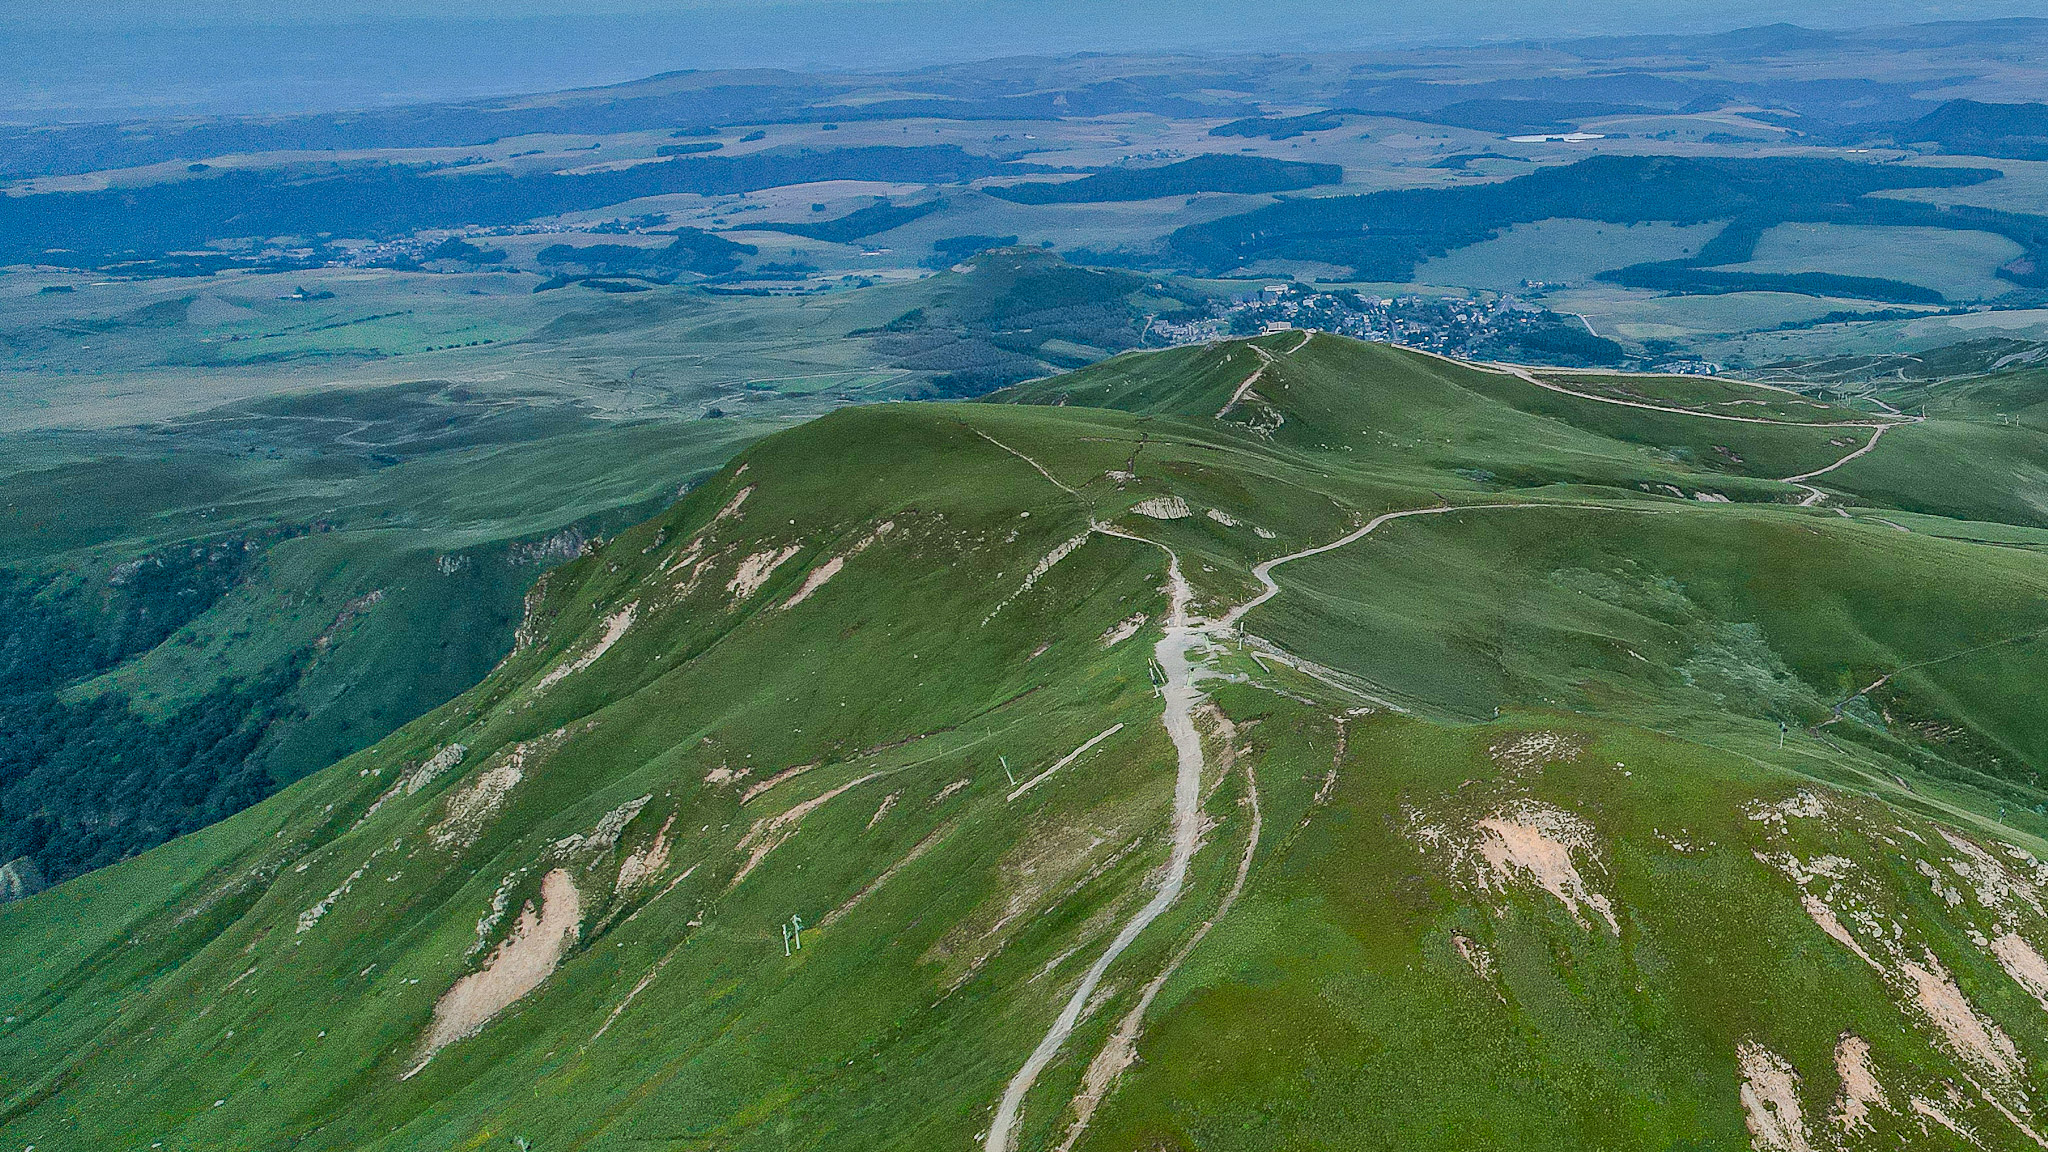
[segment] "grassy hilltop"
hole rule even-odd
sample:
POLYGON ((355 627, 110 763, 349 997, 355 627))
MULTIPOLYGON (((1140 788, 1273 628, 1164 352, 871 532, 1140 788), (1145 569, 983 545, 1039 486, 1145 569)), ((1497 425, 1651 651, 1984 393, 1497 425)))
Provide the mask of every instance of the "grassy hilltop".
POLYGON ((2044 377, 2017 373, 1890 405, 1908 415, 1735 383, 1497 368, 1293 333, 1120 357, 971 403, 853 406, 755 442, 676 504, 541 579, 508 657, 449 703, 224 822, 0 910, 0 1138, 39 1148, 1119 1149, 2030 1146, 2048 1078, 2047 731, 2034 686, 2048 679, 2044 377))

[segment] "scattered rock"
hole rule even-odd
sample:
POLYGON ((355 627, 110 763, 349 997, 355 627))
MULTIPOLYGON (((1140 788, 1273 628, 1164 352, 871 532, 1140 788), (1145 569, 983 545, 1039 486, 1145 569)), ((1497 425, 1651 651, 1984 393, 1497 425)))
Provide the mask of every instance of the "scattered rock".
POLYGON ((665 867, 668 861, 671 847, 668 835, 675 818, 672 814, 663 824, 652 842, 628 855, 621 863, 614 887, 617 894, 627 895, 647 883, 665 867))
POLYGON ((555 842, 551 852, 559 859, 578 853, 606 851, 615 846, 624 829, 653 797, 650 793, 622 804, 609 812, 587 833, 576 833, 555 842))
POLYGON ((1517 774, 1536 770, 1550 763, 1576 761, 1584 751, 1584 741, 1580 736, 1554 731, 1537 731, 1522 734, 1496 743, 1488 749, 1489 756, 1498 766, 1517 774))
POLYGON ((1739 1092, 1755 1152, 1811 1152, 1797 1089, 1799 1078, 1792 1067, 1784 1058, 1754 1042, 1738 1044, 1737 1057, 1744 1080, 1739 1092))
POLYGON ((778 550, 767 550, 750 555, 742 560, 736 573, 726 586, 736 603, 746 600, 763 586, 777 568, 799 552, 802 545, 792 544, 778 550))
POLYGON ((1103 633, 1099 639, 1101 647, 1108 648, 1128 639, 1139 631, 1149 618, 1143 613, 1136 613, 1118 622, 1103 633))
POLYGON ((432 1022, 420 1045, 417 1063, 400 1078, 408 1079, 419 1072, 442 1047, 479 1032, 492 1018, 539 986, 550 975, 579 936, 581 907, 580 896, 567 870, 557 868, 543 876, 539 910, 530 901, 522 911, 511 932, 479 971, 460 978, 436 1004, 432 1022))
POLYGON ((467 746, 459 743, 451 743, 438 750, 404 781, 404 791, 406 795, 413 795, 429 785, 441 775, 462 763, 468 752, 467 746))
POLYGON ((842 570, 846 561, 862 552, 886 536, 895 526, 893 521, 883 521, 875 527, 873 531, 858 541, 844 553, 832 557, 809 573, 800 589, 780 606, 785 610, 795 607, 810 596, 842 570))
POLYGON ((524 767, 531 750, 530 744, 515 744, 505 756, 448 799, 444 818, 429 830, 430 838, 440 847, 472 845, 510 792, 523 779, 524 767))
POLYGON ((1609 899, 1587 886, 1573 863, 1572 848, 1591 849, 1590 829, 1575 816, 1530 802, 1523 805, 1517 816, 1502 815, 1480 821, 1477 827, 1483 835, 1477 848, 1499 883, 1505 884, 1523 874, 1566 905, 1574 920, 1590 928, 1590 921, 1580 913, 1582 908, 1597 913, 1617 936, 1620 930, 1609 899))
POLYGON ((638 606, 635 602, 609 616, 604 620, 604 631, 595 644, 581 655, 550 670, 535 686, 533 691, 536 695, 545 691, 568 676, 586 669, 602 656, 622 637, 635 621, 638 606))
POLYGON ((2009 932, 1990 941, 1989 947, 2007 973, 2048 1011, 2048 963, 2036 949, 2016 932, 2009 932))
POLYGON ((1410 811, 1407 833, 1425 852, 1443 856, 1453 878, 1466 878, 1480 892, 1505 892, 1530 881, 1562 902, 1573 919, 1583 927, 1593 927, 1588 913, 1601 919, 1617 937, 1620 929, 1610 899, 1588 886, 1576 865, 1574 853, 1594 858, 1596 838, 1591 825, 1574 814, 1533 799, 1513 800, 1473 824, 1445 826, 1410 811))
POLYGON ((1835 1054, 1835 1066, 1841 1085, 1841 1094, 1831 1115, 1833 1122, 1846 1133, 1870 1128, 1869 1115, 1873 1107, 1888 1111, 1892 1110, 1886 1094, 1876 1077, 1868 1042, 1852 1034, 1846 1034, 1839 1040, 1835 1054))
POLYGON ((1903 975, 1911 982, 1916 1005, 1964 1061, 2006 1082, 2014 1078, 2021 1068, 2020 1056, 2012 1040, 1992 1021, 1979 1014, 1932 951, 1923 952, 1924 963, 1904 959, 1900 965, 1903 975))
POLYGON ((1053 567, 1087 542, 1091 533, 1084 531, 1063 542, 1042 558, 1016 590, 995 606, 981 622, 984 627, 1011 602, 1030 591, 1041 578, 1053 567))
POLYGON ((1132 506, 1131 511, 1137 514, 1160 520, 1174 520, 1188 517, 1193 514, 1184 500, 1178 496, 1156 497, 1141 501, 1132 506))

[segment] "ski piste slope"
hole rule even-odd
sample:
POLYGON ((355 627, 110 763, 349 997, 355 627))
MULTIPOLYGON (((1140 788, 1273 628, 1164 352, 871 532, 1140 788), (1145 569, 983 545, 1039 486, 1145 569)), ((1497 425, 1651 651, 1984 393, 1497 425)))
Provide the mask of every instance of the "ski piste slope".
MULTIPOLYGON (((545 579, 507 661, 459 699, 229 821, 0 911, 0 1138, 48 1148, 801 1148, 1744 1147, 2035 1147, 2048 1043, 2048 933, 2035 774, 2048 756, 2039 703, 2048 584, 2039 553, 1911 506, 1916 476, 1882 468, 1901 437, 1946 434, 1930 419, 1824 476, 1825 505, 1786 481, 1865 446, 1868 414, 1830 408, 1794 427, 1722 421, 1556 393, 1489 367, 1296 333, 1115 360, 977 404, 853 408, 757 443, 676 506, 545 579), (1874 512, 1851 485, 1869 474, 1890 493, 1874 512)), ((2013 506, 2012 492, 1926 498, 2013 506)))

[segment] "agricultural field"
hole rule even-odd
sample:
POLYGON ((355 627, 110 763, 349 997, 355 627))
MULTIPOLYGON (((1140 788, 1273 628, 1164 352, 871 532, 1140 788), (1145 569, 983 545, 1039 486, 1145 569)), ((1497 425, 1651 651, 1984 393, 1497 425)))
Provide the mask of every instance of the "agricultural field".
POLYGON ((1548 294, 1543 302, 1550 307, 1584 316, 1594 332, 1639 342, 1665 341, 1696 350, 1719 361, 1746 367, 1773 361, 1734 356, 1734 347, 1747 348, 1749 340, 1767 345, 1775 340, 1789 348, 1822 351, 1833 346, 1834 331, 1816 338, 1811 331, 1835 318, 1856 330, 1875 321, 1896 319, 1898 315, 1933 315, 1939 310, 1925 306, 1902 308, 1875 302, 1789 292, 1757 291, 1699 295, 1662 294, 1602 286, 1592 286, 1548 294))
POLYGON ((1414 273, 1418 283, 1466 286, 1503 293, 1526 293, 1536 285, 1583 286, 1601 271, 1632 263, 1690 257, 1720 230, 1714 224, 1676 225, 1658 222, 1616 225, 1573 219, 1555 219, 1511 226, 1497 238, 1464 247, 1421 264, 1414 273))
POLYGON ((902 76, 679 74, 598 89, 335 117, 211 118, 118 132, 94 125, 15 134, 0 225, 0 259, 39 270, 7 287, 93 290, 109 278, 206 276, 239 267, 296 277, 345 268, 414 271, 395 292, 445 298, 438 321, 420 307, 351 330, 221 332, 242 347, 190 349, 198 359, 438 349, 512 338, 495 297, 546 284, 615 293, 700 281, 749 292, 832 293, 851 283, 912 279, 972 254, 971 239, 1047 246, 1077 262, 1165 272, 1394 283, 1517 294, 1531 281, 1587 292, 1613 281, 1599 318, 1645 355, 1664 343, 1714 340, 1880 303, 2037 305, 2032 254, 2045 242, 2041 161, 1992 133, 2005 109, 2048 92, 2037 70, 1973 53, 1978 40, 2034 33, 1974 26, 1958 40, 1906 36, 1858 45, 1859 83, 1837 83, 1840 44, 1763 36, 1748 47, 1578 44, 1566 64, 1531 47, 1283 56, 1241 66, 1147 57, 1002 62, 902 76), (1709 241, 1739 222, 1762 246, 1679 275, 1665 265, 1705 259, 1709 241), (1350 239, 1358 213, 1430 239, 1411 252, 1350 239), (1665 304, 1733 294, 1728 315, 1673 324, 1665 304), (1662 194, 1617 197, 1628 164, 1663 163, 1662 194), (1960 57, 1981 69, 1966 100, 1947 84, 1960 57), (1092 188, 1069 202, 1017 189, 1092 188), (1773 298, 1789 293, 1826 306, 1815 312, 1773 298), (1550 81, 1527 79, 1529 68, 1562 68, 1550 81))
POLYGON ((1726 266, 1731 270, 1771 273, 1825 271, 1867 276, 1890 276, 1934 288, 1951 300, 1973 301, 2002 296, 2011 290, 2010 282, 1997 279, 1995 271, 2023 254, 2023 248, 2009 239, 1988 233, 1820 224, 1782 224, 1765 233, 1750 261, 1726 266))
POLYGON ((1758 329, 1700 340, 1701 354, 1716 359, 1754 365, 1749 374, 1825 383, 1850 377, 1893 380, 1958 377, 2030 364, 2038 359, 2043 338, 2048 336, 2048 310, 2035 308, 1951 313, 1904 310, 1906 315, 1865 305, 1858 320, 1854 314, 1786 329, 1758 329))

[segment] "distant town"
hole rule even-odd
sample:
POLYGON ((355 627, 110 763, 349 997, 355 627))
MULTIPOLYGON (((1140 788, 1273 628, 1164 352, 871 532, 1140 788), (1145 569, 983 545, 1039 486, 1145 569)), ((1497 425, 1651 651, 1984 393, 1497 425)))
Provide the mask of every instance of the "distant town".
MULTIPOLYGON (((1510 294, 1384 296, 1352 289, 1283 282, 1269 283, 1213 306, 1209 316, 1195 319, 1155 319, 1148 334, 1172 344, 1189 344, 1291 329, 1324 331, 1462 357, 1540 360, 1569 364, 1646 366, 1642 358, 1592 331, 1583 319, 1510 294)), ((1720 366, 1696 357, 1660 357, 1650 366, 1672 373, 1713 375, 1720 366)))

